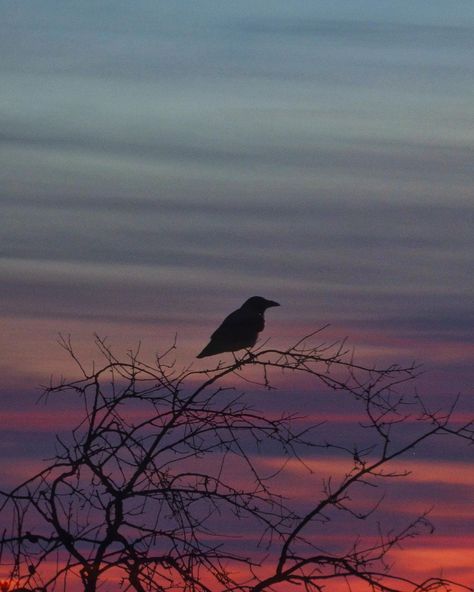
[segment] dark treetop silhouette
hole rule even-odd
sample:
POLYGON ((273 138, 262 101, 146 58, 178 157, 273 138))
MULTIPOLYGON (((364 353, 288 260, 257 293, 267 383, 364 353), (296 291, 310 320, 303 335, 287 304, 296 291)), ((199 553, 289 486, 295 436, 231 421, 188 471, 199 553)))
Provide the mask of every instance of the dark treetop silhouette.
POLYGON ((98 367, 80 362, 68 338, 59 341, 76 364, 80 375, 72 381, 61 380, 45 388, 44 398, 65 396, 74 409, 74 430, 56 435, 56 454, 37 472, 9 490, 0 485, 0 575, 9 591, 52 592, 94 592, 118 590, 125 592, 331 592, 406 592, 474 592, 472 586, 455 583, 436 574, 419 582, 394 564, 391 552, 415 536, 433 532, 425 514, 410 513, 395 526, 384 512, 384 496, 393 481, 409 475, 396 463, 422 445, 452 436, 474 444, 474 421, 458 422, 451 408, 432 412, 418 394, 406 388, 417 375, 417 366, 377 368, 358 364, 344 342, 313 343, 320 330, 283 349, 259 349, 227 364, 201 370, 178 367, 174 359, 174 345, 150 364, 140 360, 138 351, 129 351, 125 359, 117 358, 103 338, 95 341, 105 362, 98 367), (252 383, 258 391, 277 388, 282 373, 290 377, 291 393, 304 396, 309 416, 259 410, 254 397, 225 386, 228 380, 247 380, 246 371, 252 371, 252 383), (320 404, 328 398, 354 411, 354 429, 347 435, 320 404), (311 470, 311 461, 317 457, 330 467, 335 459, 343 469, 311 470), (306 394, 298 393, 299 375, 313 386, 306 394), (312 494, 301 497, 301 488, 312 488, 312 494), (294 477, 302 484, 293 490, 294 477))
POLYGON ((259 296, 252 296, 239 308, 226 317, 222 323, 211 336, 210 342, 196 357, 201 358, 214 355, 225 352, 233 352, 241 349, 254 347, 257 339, 258 333, 262 331, 265 325, 264 318, 264 313, 267 308, 279 306, 279 303, 264 298, 259 296))

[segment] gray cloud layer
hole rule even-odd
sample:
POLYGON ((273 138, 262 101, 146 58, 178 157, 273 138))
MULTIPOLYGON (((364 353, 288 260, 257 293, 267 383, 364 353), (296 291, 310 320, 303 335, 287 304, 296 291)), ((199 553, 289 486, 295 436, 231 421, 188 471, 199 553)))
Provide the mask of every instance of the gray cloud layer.
POLYGON ((75 7, 46 2, 41 6, 28 2, 9 6, 3 21, 0 146, 2 150, 1 227, 2 300, 6 314, 165 321, 212 315, 256 291, 284 300, 287 318, 320 318, 333 322, 396 325, 405 329, 467 335, 472 327, 472 107, 469 87, 474 63, 468 58, 474 39, 469 13, 447 16, 418 3, 410 23, 394 8, 384 16, 375 2, 365 2, 362 18, 333 7, 326 16, 317 2, 291 14, 284 3, 276 3, 272 18, 261 4, 213 9, 204 1, 199 12, 188 13, 183 3, 140 2, 132 11, 124 3, 110 12, 93 3, 75 7))

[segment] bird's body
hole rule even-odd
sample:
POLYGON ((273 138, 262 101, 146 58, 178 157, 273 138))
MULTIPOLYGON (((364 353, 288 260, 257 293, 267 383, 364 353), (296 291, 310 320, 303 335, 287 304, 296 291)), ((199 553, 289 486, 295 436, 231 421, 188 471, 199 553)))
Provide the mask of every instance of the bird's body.
POLYGON ((225 352, 232 352, 247 348, 251 348, 256 342, 258 335, 264 328, 265 323, 264 318, 264 312, 268 307, 280 306, 276 302, 257 296, 250 298, 238 309, 226 317, 222 323, 212 335, 209 343, 196 357, 201 358, 214 355, 225 352))

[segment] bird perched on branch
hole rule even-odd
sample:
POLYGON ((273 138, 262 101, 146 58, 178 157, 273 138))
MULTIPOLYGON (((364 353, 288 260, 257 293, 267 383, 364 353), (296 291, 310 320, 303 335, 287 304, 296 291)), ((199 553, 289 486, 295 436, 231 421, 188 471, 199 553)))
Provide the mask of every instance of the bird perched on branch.
POLYGON ((279 306, 279 303, 264 298, 259 296, 252 296, 239 308, 226 317, 222 323, 212 335, 209 343, 196 357, 201 358, 214 355, 225 352, 232 352, 247 348, 251 348, 256 342, 258 334, 264 329, 264 312, 267 308, 279 306))

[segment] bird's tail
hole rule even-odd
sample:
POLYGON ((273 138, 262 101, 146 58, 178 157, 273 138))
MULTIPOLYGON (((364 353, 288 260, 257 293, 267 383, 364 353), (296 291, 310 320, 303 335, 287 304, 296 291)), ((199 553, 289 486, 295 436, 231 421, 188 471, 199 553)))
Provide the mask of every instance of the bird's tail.
POLYGON ((202 358, 210 356, 215 355, 224 351, 219 345, 211 341, 196 357, 198 358, 202 358))

